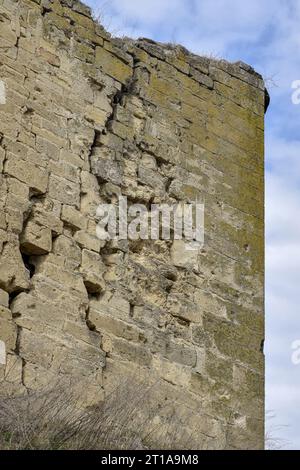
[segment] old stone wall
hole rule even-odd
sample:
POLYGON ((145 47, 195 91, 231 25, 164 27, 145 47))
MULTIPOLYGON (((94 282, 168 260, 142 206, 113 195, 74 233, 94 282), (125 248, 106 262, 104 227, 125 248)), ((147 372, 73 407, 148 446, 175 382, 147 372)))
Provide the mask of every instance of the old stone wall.
POLYGON ((263 356, 264 318, 263 284, 264 280, 264 84, 262 78, 243 62, 234 64, 195 56, 179 46, 157 44, 149 40, 113 39, 92 17, 88 8, 76 0, 0 0, 0 323, 2 388, 12 394, 38 389, 58 377, 79 377, 86 405, 101 400, 111 385, 135 370, 141 379, 152 376, 160 379, 158 400, 171 400, 188 429, 194 429, 199 447, 213 449, 262 448, 264 432, 264 360, 263 356), (96 209, 100 203, 115 203, 120 195, 127 196, 129 203, 154 204, 200 201, 205 203, 205 243, 200 251, 186 251, 184 240, 139 240, 101 241, 96 234, 96 209))

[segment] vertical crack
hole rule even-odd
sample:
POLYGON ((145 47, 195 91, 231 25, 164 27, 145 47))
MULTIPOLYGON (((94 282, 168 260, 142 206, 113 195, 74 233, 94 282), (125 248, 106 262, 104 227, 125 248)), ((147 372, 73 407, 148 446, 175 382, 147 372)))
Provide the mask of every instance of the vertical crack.
POLYGON ((14 351, 17 357, 18 356, 21 360, 22 364, 21 377, 21 383, 26 389, 25 382, 25 368, 26 362, 24 358, 20 355, 20 347, 21 343, 22 327, 18 325, 17 326, 17 333, 16 346, 14 351))

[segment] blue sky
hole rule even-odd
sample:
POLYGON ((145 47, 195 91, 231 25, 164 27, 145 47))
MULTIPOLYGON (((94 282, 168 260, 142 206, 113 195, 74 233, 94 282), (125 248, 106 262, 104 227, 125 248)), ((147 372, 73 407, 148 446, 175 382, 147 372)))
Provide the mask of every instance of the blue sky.
POLYGON ((109 31, 118 36, 147 37, 164 42, 176 42, 201 55, 211 55, 233 61, 241 60, 252 65, 266 80, 271 97, 271 104, 266 117, 266 346, 266 408, 274 413, 275 417, 266 423, 273 435, 286 441, 285 448, 300 449, 300 365, 294 365, 291 360, 293 342, 300 338, 299 292, 300 288, 300 128, 300 106, 292 103, 292 82, 300 79, 300 0, 252 0, 246 3, 239 0, 86 0, 109 31))

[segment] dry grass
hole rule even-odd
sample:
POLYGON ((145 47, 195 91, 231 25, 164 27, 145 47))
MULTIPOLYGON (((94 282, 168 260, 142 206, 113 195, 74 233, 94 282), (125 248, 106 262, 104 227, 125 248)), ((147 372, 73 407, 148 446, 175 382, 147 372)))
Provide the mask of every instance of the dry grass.
MULTIPOLYGON (((80 450, 101 450, 175 449, 181 450, 209 449, 210 443, 204 439, 200 448, 201 434, 198 430, 202 420, 201 410, 187 409, 185 404, 166 399, 166 395, 161 393, 162 384, 159 380, 146 383, 136 374, 124 379, 101 401, 95 405, 85 408, 79 405, 84 384, 59 381, 39 391, 31 391, 21 396, 0 397, 0 450, 40 449, 51 450, 69 449, 80 450)), ((269 425, 266 435, 266 450, 277 450, 285 447, 286 442, 277 436, 282 427, 269 425)), ((270 413, 266 421, 272 420, 270 413)), ((99 397, 103 391, 99 388, 99 397)))
POLYGON ((169 402, 162 404, 156 397, 156 392, 159 388, 158 382, 146 385, 130 377, 112 391, 103 402, 85 409, 78 408, 79 397, 75 391, 81 387, 72 387, 68 384, 58 383, 39 392, 30 392, 26 395, 14 397, 0 398, 0 450, 39 449, 53 450, 58 449, 100 449, 104 450, 121 449, 141 449, 156 448, 165 449, 180 448, 195 448, 196 443, 191 434, 186 433, 185 425, 188 420, 188 415, 185 423, 177 417, 175 404, 169 402))

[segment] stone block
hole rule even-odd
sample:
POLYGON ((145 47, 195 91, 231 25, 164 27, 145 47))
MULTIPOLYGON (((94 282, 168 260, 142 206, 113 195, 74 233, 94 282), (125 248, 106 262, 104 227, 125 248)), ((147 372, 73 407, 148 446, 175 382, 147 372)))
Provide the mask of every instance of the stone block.
POLYGON ((18 290, 25 290, 29 288, 29 271, 25 268, 22 257, 20 252, 18 240, 14 238, 7 243, 5 245, 0 256, 0 286, 9 293, 18 290))
POLYGON ((81 262, 81 250, 80 248, 72 237, 68 237, 64 235, 60 235, 54 240, 53 245, 53 252, 55 255, 59 255, 64 257, 67 262, 71 260, 74 262, 74 266, 78 267, 81 262))
POLYGON ((14 351, 16 347, 17 335, 17 326, 12 319, 11 311, 4 307, 0 306, 0 340, 5 343, 6 351, 14 351))
POLYGON ((102 246, 106 243, 96 237, 96 232, 94 236, 90 234, 84 230, 79 230, 79 231, 75 233, 74 238, 77 243, 83 248, 94 251, 98 253, 99 253, 102 246))
POLYGON ((83 282, 81 274, 73 270, 67 269, 64 266, 64 259, 61 257, 57 260, 49 255, 45 257, 40 257, 40 259, 36 260, 35 265, 36 269, 35 274, 43 276, 55 282, 60 286, 62 290, 71 291, 75 292, 84 300, 87 296, 86 289, 83 282))
POLYGON ((117 185, 120 185, 122 181, 122 172, 121 168, 120 163, 114 160, 112 154, 110 159, 104 158, 93 157, 92 162, 92 166, 94 174, 98 177, 100 181, 105 182, 110 182, 117 185))
POLYGON ((16 324, 22 327, 30 330, 41 331, 48 325, 59 329, 62 327, 64 320, 64 312, 60 307, 60 305, 49 302, 45 303, 43 300, 26 293, 21 293, 12 301, 11 310, 15 318, 16 324))
POLYGON ((99 292, 103 291, 105 287, 105 283, 103 279, 103 275, 106 270, 106 268, 102 260, 100 255, 94 252, 84 249, 83 248, 82 255, 82 261, 80 270, 83 275, 84 283, 89 293, 99 292))
POLYGON ((179 366, 178 364, 169 361, 163 358, 154 355, 152 364, 153 368, 157 373, 159 377, 163 379, 172 384, 177 385, 183 387, 188 387, 191 377, 191 371, 189 367, 185 366, 179 366))
POLYGON ((48 181, 48 173, 45 169, 38 166, 26 160, 22 160, 17 156, 11 153, 10 152, 4 166, 4 172, 12 176, 25 183, 34 191, 41 194, 46 192, 48 181))
POLYGON ((112 350, 111 355, 115 355, 119 356, 121 360, 124 360, 140 366, 150 366, 152 361, 152 356, 149 350, 143 346, 138 345, 134 343, 127 341, 121 338, 112 337, 112 350))
POLYGON ((153 332, 153 336, 150 341, 151 345, 150 347, 152 352, 161 355, 170 361, 195 368, 197 361, 197 353, 195 347, 191 347, 185 344, 180 342, 176 342, 172 340, 166 335, 161 332, 153 332))
POLYGON ((96 51, 95 64, 96 65, 101 68, 102 71, 106 73, 113 78, 124 84, 131 78, 132 74, 132 68, 121 60, 106 50, 102 47, 96 47, 96 51))
POLYGON ((8 307, 9 303, 9 296, 8 292, 7 292, 2 289, 0 289, 0 306, 7 307, 8 307))
POLYGON ((73 228, 79 230, 83 230, 87 228, 87 219, 80 212, 72 206, 64 205, 63 205, 61 218, 65 223, 69 225, 73 228))
POLYGON ((51 230, 47 227, 42 226, 32 221, 29 221, 26 226, 20 237, 20 245, 23 253, 30 255, 40 255, 45 254, 50 252, 52 247, 52 235, 51 230))
POLYGON ((140 342, 142 343, 145 342, 145 336, 142 330, 131 324, 126 323, 109 315, 102 314, 96 310, 89 310, 89 321, 96 329, 101 334, 105 332, 111 334, 115 336, 120 337, 129 341, 140 342))
POLYGON ((198 304, 191 301, 186 295, 182 294, 175 294, 175 293, 168 296, 167 306, 167 310, 174 316, 184 320, 185 321, 200 324, 202 323, 202 318, 201 309, 198 304))
POLYGON ((72 205, 79 208, 79 203, 80 187, 79 185, 66 179, 58 177, 54 175, 51 175, 49 181, 49 196, 55 200, 62 202, 63 204, 72 205))
POLYGON ((148 185, 152 188, 156 190, 156 195, 159 196, 163 195, 165 191, 165 187, 166 179, 163 178, 159 173, 159 172, 151 169, 142 165, 140 165, 138 171, 138 181, 146 185, 148 185))
POLYGON ((90 330, 84 320, 79 322, 67 320, 64 323, 63 328, 64 332, 70 335, 71 341, 78 340, 82 341, 95 347, 98 347, 100 352, 100 343, 101 339, 98 332, 90 330))
POLYGON ((176 267, 190 269, 198 269, 198 250, 193 249, 189 249, 189 243, 183 240, 174 240, 171 250, 171 258, 172 262, 176 267))
POLYGON ((7 354, 6 362, 5 375, 5 381, 11 383, 21 384, 22 382, 22 377, 23 365, 22 358, 14 354, 7 354))
POLYGON ((28 362, 47 368, 51 366, 56 345, 56 341, 43 334, 38 334, 30 330, 23 328, 21 333, 20 352, 20 356, 24 358, 26 362, 28 362))
POLYGON ((63 229, 63 223, 55 212, 54 210, 48 210, 40 205, 35 205, 32 210, 32 218, 34 222, 41 226, 48 227, 54 235, 58 235, 62 233, 63 229))
POLYGON ((100 299, 90 299, 90 305, 91 309, 95 309, 101 313, 106 314, 125 320, 129 318, 131 309, 130 304, 127 300, 123 298, 117 293, 113 294, 107 290, 100 299))

